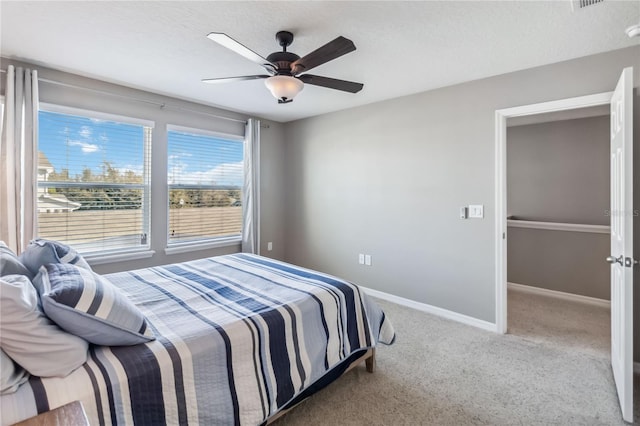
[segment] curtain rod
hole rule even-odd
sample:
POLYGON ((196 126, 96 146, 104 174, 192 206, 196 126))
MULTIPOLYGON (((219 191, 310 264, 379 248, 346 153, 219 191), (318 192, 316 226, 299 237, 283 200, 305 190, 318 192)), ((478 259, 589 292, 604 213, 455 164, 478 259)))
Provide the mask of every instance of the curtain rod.
MULTIPOLYGON (((139 98, 108 92, 103 90, 86 87, 39 77, 37 81, 41 82, 76 89, 94 92, 110 96, 158 106, 162 109, 171 109, 200 114, 210 116, 221 119, 241 123, 246 123, 246 120, 233 118, 188 108, 178 106, 174 106, 164 103, 141 98, 139 98)), ((3 69, 0 69, 0 73, 6 73, 7 71, 3 69)))

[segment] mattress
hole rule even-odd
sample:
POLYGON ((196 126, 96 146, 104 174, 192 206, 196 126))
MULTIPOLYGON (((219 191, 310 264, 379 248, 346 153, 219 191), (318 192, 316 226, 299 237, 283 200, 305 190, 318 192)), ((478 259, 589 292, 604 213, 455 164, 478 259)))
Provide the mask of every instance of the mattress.
POLYGON ((120 424, 158 425, 165 424, 254 425, 263 423, 329 374, 351 356, 380 342, 390 344, 395 337, 393 328, 381 309, 355 285, 330 275, 251 254, 234 254, 106 275, 146 316, 157 340, 144 344, 118 347, 90 346, 88 362, 65 378, 31 378, 14 393, 0 397, 3 424, 10 424, 77 400, 81 401, 91 423, 97 425, 120 424))

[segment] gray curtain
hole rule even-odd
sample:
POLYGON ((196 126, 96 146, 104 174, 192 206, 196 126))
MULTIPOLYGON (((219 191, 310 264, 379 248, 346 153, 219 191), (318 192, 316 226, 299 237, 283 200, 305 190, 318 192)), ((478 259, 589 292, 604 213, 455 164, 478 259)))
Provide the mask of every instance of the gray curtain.
POLYGON ((2 135, 0 141, 0 238, 16 253, 21 253, 36 233, 37 157, 38 80, 37 71, 9 65, 6 73, 7 77, 2 122, 2 135))
POLYGON ((242 251, 249 253, 260 254, 260 169, 259 165, 260 151, 260 121, 256 119, 249 119, 246 125, 245 136, 244 163, 244 182, 242 202, 243 212, 242 251))

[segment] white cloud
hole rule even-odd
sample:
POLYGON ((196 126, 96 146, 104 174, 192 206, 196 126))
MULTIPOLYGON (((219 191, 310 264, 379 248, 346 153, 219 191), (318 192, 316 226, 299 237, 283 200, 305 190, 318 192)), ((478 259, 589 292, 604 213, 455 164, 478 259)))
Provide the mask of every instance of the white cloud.
MULTIPOLYGON (((83 126, 77 131, 78 139, 69 139, 70 133, 70 129, 66 126, 62 132, 67 138, 66 142, 67 146, 73 146, 80 147, 83 153, 88 154, 97 152, 101 150, 101 146, 91 142, 95 141, 94 140, 93 135, 93 128, 90 126, 83 126)), ((101 138, 101 140, 105 140, 101 138)))
POLYGON ((188 165, 184 164, 177 164, 169 169, 169 184, 194 184, 217 185, 226 185, 241 186, 243 183, 243 161, 232 163, 224 163, 205 171, 187 172, 188 165))
POLYGON ((121 167, 116 167, 116 169, 121 175, 126 173, 128 172, 132 172, 136 175, 141 176, 143 173, 143 165, 125 165, 121 167))
POLYGON ((100 150, 100 148, 98 145, 89 143, 87 142, 75 140, 70 140, 66 143, 70 146, 77 146, 81 147, 82 152, 85 153, 92 153, 96 152, 100 150))
POLYGON ((78 132, 81 137, 85 139, 90 139, 93 133, 93 131, 91 127, 87 126, 82 126, 79 132, 78 132))
POLYGON ((170 161, 174 160, 178 160, 185 157, 192 157, 193 155, 193 154, 186 152, 179 152, 181 153, 172 154, 168 156, 168 158, 170 161))
POLYGON ((181 178, 182 175, 187 166, 183 164, 177 164, 179 165, 174 165, 169 167, 168 172, 169 179, 169 183, 184 183, 181 178))

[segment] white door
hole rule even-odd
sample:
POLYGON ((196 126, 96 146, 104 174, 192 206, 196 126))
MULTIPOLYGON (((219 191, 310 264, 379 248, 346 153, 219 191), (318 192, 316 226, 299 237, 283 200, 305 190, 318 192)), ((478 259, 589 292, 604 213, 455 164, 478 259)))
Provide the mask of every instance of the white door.
POLYGON ((611 255, 606 260, 611 263, 611 360, 614 378, 621 407, 623 419, 628 422, 633 422, 633 268, 634 264, 633 255, 633 178, 632 97, 633 93, 632 68, 624 68, 611 100, 611 251, 611 255))

